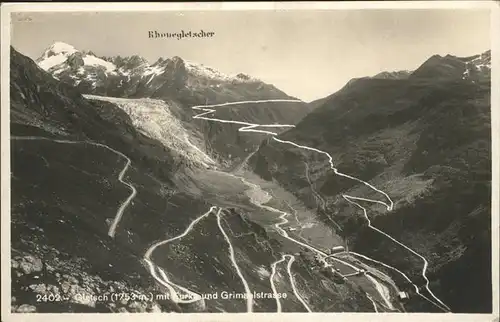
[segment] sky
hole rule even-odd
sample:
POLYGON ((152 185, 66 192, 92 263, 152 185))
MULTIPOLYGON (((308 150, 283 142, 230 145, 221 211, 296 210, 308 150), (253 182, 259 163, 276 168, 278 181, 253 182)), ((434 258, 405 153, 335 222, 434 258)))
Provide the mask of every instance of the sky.
POLYGON ((56 41, 66 42, 81 50, 91 50, 99 56, 128 55, 141 55, 152 63, 160 57, 166 58, 176 56, 206 65, 228 74, 245 73, 274 85, 288 94, 306 101, 312 101, 332 94, 352 78, 374 75, 382 71, 414 70, 433 54, 464 56, 474 55, 490 49, 490 19, 488 10, 439 9, 397 10, 366 9, 362 10, 284 11, 213 11, 139 12, 19 13, 12 17, 11 44, 20 52, 34 59, 38 58, 46 48, 56 41), (148 31, 161 32, 198 31, 215 32, 213 37, 196 39, 148 38, 148 31))

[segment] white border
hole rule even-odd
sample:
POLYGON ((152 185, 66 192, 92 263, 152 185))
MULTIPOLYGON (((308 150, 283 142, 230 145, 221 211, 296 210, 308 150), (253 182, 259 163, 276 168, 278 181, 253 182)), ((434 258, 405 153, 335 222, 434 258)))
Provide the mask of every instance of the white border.
POLYGON ((500 198, 499 178, 500 178, 500 119, 500 58, 500 3, 496 1, 496 7, 491 13, 491 39, 492 61, 491 86, 491 117, 492 123, 491 127, 492 131, 492 193, 491 191, 492 205, 491 217, 492 223, 492 283, 494 288, 493 297, 493 313, 497 318, 498 322, 500 297, 499 296, 500 260, 499 256, 500 244, 500 206, 499 202, 500 198))
POLYGON ((264 2, 203 2, 181 3, 138 2, 130 3, 105 3, 103 2, 90 4, 88 3, 68 3, 64 4, 50 3, 32 3, 28 4, 18 3, 3 4, 9 10, 19 12, 26 12, 47 11, 51 12, 84 11, 159 11, 197 11, 201 10, 232 11, 259 10, 331 10, 360 9, 449 9, 485 9, 494 7, 494 1, 358 1, 354 2, 350 1, 344 1, 334 2, 330 1, 264 2))
POLYGON ((66 321, 71 318, 80 321, 88 320, 103 321, 122 321, 134 318, 145 320, 167 319, 178 321, 232 321, 236 318, 246 321, 252 321, 257 319, 261 322, 270 321, 301 321, 305 316, 320 321, 340 320, 345 321, 396 321, 404 320, 417 321, 498 321, 500 300, 498 292, 499 284, 499 203, 500 191, 498 183, 500 166, 499 153, 500 143, 499 139, 500 67, 500 36, 495 31, 500 31, 500 3, 492 1, 389 1, 383 2, 373 1, 371 2, 286 2, 224 3, 220 2, 200 3, 38 3, 16 3, 2 4, 1 11, 2 30, 1 65, 1 212, 1 229, 2 287, 1 291, 2 321, 38 321, 48 319, 52 321, 66 321), (104 314, 68 314, 64 313, 52 314, 14 314, 10 313, 10 183, 10 124, 9 120, 10 100, 9 76, 10 72, 10 12, 20 12, 117 11, 127 11, 131 12, 148 11, 245 10, 319 10, 374 9, 491 9, 492 90, 491 105, 492 132, 492 276, 494 289, 492 314, 476 314, 380 313, 259 313, 253 314, 241 313, 171 314, 167 316, 161 313, 131 314, 122 313, 104 314))

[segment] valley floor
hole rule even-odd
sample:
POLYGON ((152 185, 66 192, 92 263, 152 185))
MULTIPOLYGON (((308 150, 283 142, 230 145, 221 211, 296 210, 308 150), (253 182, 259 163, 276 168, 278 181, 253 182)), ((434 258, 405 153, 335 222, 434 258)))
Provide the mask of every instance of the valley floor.
MULTIPOLYGON (((394 272, 407 278, 403 272, 365 256, 344 250, 345 244, 332 227, 317 219, 316 213, 275 182, 263 180, 240 165, 232 172, 196 167, 186 167, 174 174, 175 195, 186 197, 172 209, 172 197, 167 200, 147 185, 157 186, 139 175, 129 157, 103 144, 52 139, 41 136, 12 136, 13 147, 22 154, 25 146, 41 143, 36 156, 49 164, 45 172, 50 171, 51 160, 47 162, 45 147, 52 149, 58 144, 57 151, 71 150, 76 145, 112 153, 122 163, 113 167, 104 159, 97 161, 104 172, 101 176, 114 181, 112 185, 128 192, 118 204, 113 215, 105 220, 99 230, 107 226, 108 243, 118 243, 131 250, 154 280, 167 299, 182 310, 237 311, 317 311, 405 311, 398 297, 400 290, 394 278, 394 272), (186 211, 187 203, 194 202, 198 204, 197 209, 207 208, 197 214, 186 211), (158 208, 154 216, 149 208, 166 202, 170 203, 163 211, 158 208), (152 226, 162 227, 148 238, 144 238, 152 226), (140 221, 138 228, 138 209, 147 217, 140 221), (331 249, 340 247, 343 251, 331 253, 331 249), (178 218, 173 217, 177 211, 183 215, 178 218), (175 228, 168 222, 176 219, 175 228)), ((384 192, 358 179, 337 172, 332 166, 337 175, 356 180, 385 195, 391 203, 345 195, 346 200, 363 209, 359 201, 370 201, 392 207, 392 201, 384 192)), ((188 148, 201 164, 212 159, 199 149, 188 148)), ((418 295, 440 309, 447 310, 431 298, 434 294, 424 294, 415 286, 418 295)), ((81 165, 79 170, 86 176, 93 176, 92 162, 81 165)), ((273 138, 280 143, 328 155, 322 151, 273 138)), ((38 183, 38 189, 52 189, 46 180, 38 183)), ((247 125, 246 132, 263 131, 247 125)), ((85 152, 79 148, 72 156, 77 157, 85 152)), ((73 168, 74 160, 69 159, 65 167, 73 168)), ((177 132, 185 134, 181 124, 177 124, 177 132)), ((154 138, 162 140, 166 132, 161 132, 154 138)), ((321 196, 316 192, 316 198, 321 208, 321 196)), ((72 205, 70 200, 63 200, 62 205, 72 205)), ((14 188, 14 194, 26 194, 14 188)), ((14 201, 14 209, 22 205, 14 201)), ((101 198, 108 198, 101 192, 101 198)), ((305 176, 309 180, 307 168, 305 176)), ((112 208, 108 201, 108 211, 112 208)), ((51 174, 60 177, 61 173, 51 174)))

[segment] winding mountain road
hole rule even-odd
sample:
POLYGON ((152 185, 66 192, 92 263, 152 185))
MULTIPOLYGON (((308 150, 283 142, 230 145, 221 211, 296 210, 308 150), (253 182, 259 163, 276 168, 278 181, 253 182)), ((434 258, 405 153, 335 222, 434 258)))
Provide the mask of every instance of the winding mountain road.
POLYGON ((398 241, 391 236, 380 230, 372 225, 370 220, 368 216, 367 217, 367 212, 366 208, 349 199, 353 199, 351 196, 343 195, 344 199, 350 203, 355 205, 361 209, 362 209, 364 216, 368 223, 369 228, 376 231, 390 239, 394 242, 406 249, 423 260, 424 264, 422 271, 422 275, 425 281, 425 288, 434 299, 444 308, 449 311, 451 311, 449 307, 447 306, 440 300, 434 294, 430 289, 429 285, 430 281, 428 279, 426 275, 426 271, 428 266, 428 261, 421 255, 402 243, 398 241))
MULTIPOLYGON (((269 206, 265 205, 268 201, 272 198, 268 192, 261 189, 259 186, 248 181, 242 177, 237 177, 244 183, 252 189, 257 190, 266 194, 266 197, 261 199, 256 199, 255 197, 256 193, 253 194, 250 200, 253 204, 261 208, 271 212, 278 213, 281 221, 276 223, 274 226, 280 235, 287 239, 308 249, 323 256, 323 261, 326 268, 333 265, 328 264, 325 259, 328 255, 324 252, 304 242, 299 241, 289 236, 285 229, 280 226, 290 223, 286 217, 291 216, 291 214, 269 206)), ((351 268, 357 272, 361 271, 358 268, 351 264, 338 258, 331 257, 329 258, 333 260, 341 263, 351 268)))
POLYGON ((407 275, 398 269, 383 262, 381 262, 361 254, 351 251, 350 250, 348 254, 353 255, 364 259, 381 265, 396 272, 402 276, 408 282, 414 287, 416 293, 421 297, 437 307, 446 312, 446 308, 443 307, 439 304, 425 296, 425 295, 421 294, 420 290, 407 275))
POLYGON ((379 313, 377 306, 375 302, 372 297, 368 294, 366 293, 367 298, 370 300, 373 306, 376 313, 379 313))
MULTIPOLYGON (((333 160, 330 154, 318 149, 279 139, 276 137, 277 133, 261 129, 284 128, 291 128, 295 125, 270 124, 266 125, 213 118, 206 116, 217 112, 213 107, 247 104, 277 102, 302 102, 298 100, 270 100, 245 101, 199 106, 193 106, 192 109, 202 112, 192 118, 216 122, 243 125, 238 131, 266 134, 271 135, 273 140, 279 143, 291 145, 297 148, 316 152, 327 156, 331 170, 337 175, 354 180, 385 196, 386 201, 375 200, 343 194, 342 197, 349 203, 361 209, 370 228, 388 238, 421 259, 424 263, 421 274, 425 281, 425 289, 432 296, 432 300, 421 294, 419 289, 404 273, 393 267, 360 254, 350 252, 350 254, 373 261, 398 272, 413 285, 417 293, 425 299, 449 313, 450 309, 430 290, 429 281, 426 275, 428 264, 427 259, 409 247, 372 225, 365 208, 354 200, 382 204, 391 212, 395 205, 387 193, 360 179, 340 172, 334 167, 333 160)), ((147 264, 151 274, 158 282, 169 290, 172 300, 177 303, 191 303, 203 299, 200 295, 170 281, 165 271, 153 263, 150 257, 156 248, 182 238, 190 232, 196 223, 210 215, 218 207, 212 206, 209 211, 192 221, 183 233, 172 238, 155 243, 145 253, 144 260, 147 264), (180 295, 179 291, 183 291, 185 295, 180 295)), ((11 136, 11 140, 44 140, 66 144, 87 144, 105 148, 125 159, 126 163, 118 176, 118 180, 132 191, 130 195, 121 203, 107 233, 111 238, 115 237, 116 231, 125 210, 131 203, 137 194, 137 189, 130 183, 123 179, 131 164, 130 158, 122 153, 104 144, 88 141, 79 141, 55 139, 38 136, 11 136)), ((321 255, 325 267, 332 266, 325 261, 328 254, 312 246, 292 238, 281 226, 288 223, 287 217, 292 214, 265 205, 272 197, 256 185, 247 181, 243 177, 238 177, 251 189, 263 191, 267 196, 262 200, 251 198, 252 203, 261 208, 279 214, 280 221, 274 225, 279 234, 291 241, 321 255)), ((235 251, 227 234, 221 224, 221 208, 216 214, 218 226, 229 246, 230 257, 234 267, 244 286, 247 297, 247 312, 253 312, 253 300, 250 288, 235 259, 235 251)), ((277 292, 274 283, 274 277, 276 273, 276 266, 288 258, 287 269, 293 291, 295 295, 304 306, 308 312, 313 312, 298 292, 291 271, 291 267, 295 259, 293 255, 285 254, 282 258, 271 265, 272 271, 270 281, 273 292, 277 292)), ((362 271, 350 263, 336 257, 329 258, 350 267, 357 272, 362 271)), ((377 283, 374 283, 388 307, 392 309, 392 305, 385 296, 377 283)), ((375 311, 378 312, 377 306, 371 297, 367 294, 368 298, 372 301, 375 311)), ((277 299, 277 311, 281 313, 281 302, 277 299)), ((319 199, 324 203, 324 199, 315 192, 319 199)), ((307 173, 308 182, 311 182, 307 173)))
MULTIPOLYGON (((200 295, 170 281, 163 269, 154 265, 151 260, 150 257, 154 250, 158 247, 183 237, 188 234, 196 223, 210 214, 217 207, 211 207, 209 211, 193 221, 182 234, 172 238, 155 243, 147 250, 144 256, 144 260, 147 264, 150 270, 151 275, 162 285, 166 287, 170 293, 172 301, 176 303, 190 303, 198 301, 202 298, 200 295), (188 296, 179 296, 177 290, 183 291, 188 296), (157 271, 159 272, 160 276, 158 276, 157 271)), ((122 202, 108 231, 108 235, 113 238, 115 235, 117 227, 122 217, 124 211, 135 197, 138 192, 132 184, 123 180, 124 176, 131 164, 130 158, 118 151, 104 144, 87 141, 80 141, 56 139, 49 138, 38 136, 11 136, 11 140, 44 140, 58 143, 69 144, 86 144, 103 147, 126 159, 127 161, 124 167, 119 173, 118 180, 131 189, 131 194, 122 202)))
MULTIPOLYGON (((255 128, 293 127, 295 125, 278 125, 274 124, 270 125, 254 124, 246 122, 219 119, 206 116, 217 112, 213 107, 218 107, 232 105, 256 103, 283 102, 301 102, 298 100, 259 100, 257 101, 246 101, 207 105, 192 106, 193 110, 201 111, 201 113, 193 116, 193 119, 200 119, 214 122, 234 124, 238 124, 243 126, 237 130, 243 132, 247 132, 262 133, 271 135, 273 140, 280 143, 291 145, 297 148, 311 151, 322 154, 326 156, 331 169, 336 175, 356 181, 383 195, 387 201, 382 201, 359 197, 352 196, 344 194, 341 196, 348 202, 355 205, 363 210, 366 219, 370 228, 380 233, 395 242, 423 260, 424 264, 422 271, 422 275, 426 282, 425 288, 432 297, 440 304, 439 307, 446 311, 452 311, 429 289, 429 281, 426 274, 428 263, 424 257, 386 233, 372 226, 366 212, 366 209, 353 200, 365 201, 384 205, 388 211, 393 211, 394 203, 387 193, 379 189, 367 182, 355 177, 339 172, 334 165, 332 156, 327 152, 314 148, 298 144, 294 142, 278 139, 275 132, 260 130, 255 128)), ((286 218, 287 213, 265 205, 255 203, 259 206, 270 211, 280 213, 280 218, 282 222, 275 225, 282 236, 318 253, 326 257, 327 254, 309 245, 305 244, 290 237, 280 226, 288 222, 286 218)), ((347 265, 357 270, 353 265, 343 262, 347 265)))
MULTIPOLYGON (((151 274, 159 283, 167 288, 170 294, 170 299, 176 303, 192 303, 202 300, 202 296, 199 294, 172 282, 168 277, 166 273, 162 268, 158 267, 152 262, 151 257, 154 251, 159 247, 182 238, 191 232, 195 225, 205 218, 214 213, 217 208, 216 206, 212 206, 207 212, 193 220, 184 231, 183 233, 172 238, 154 243, 146 252, 144 256, 144 260, 148 265, 151 274), (179 295, 178 289, 184 293, 184 295, 179 295), (157 269, 160 273, 160 277, 156 272, 157 269)), ((253 295, 247 282, 242 273, 236 260, 235 250, 227 233, 222 226, 222 215, 221 217, 222 208, 219 208, 216 213, 217 222, 219 229, 227 243, 229 248, 229 254, 232 264, 241 280, 245 290, 247 306, 247 312, 253 312, 253 295)))
POLYGON ((284 257, 289 257, 289 260, 287 266, 287 272, 289 276, 290 282, 293 292, 296 297, 302 304, 308 312, 312 312, 312 310, 299 293, 295 283, 295 280, 292 274, 291 269, 292 265, 295 260, 295 256, 287 254, 288 255, 284 255, 284 257))
POLYGON ((389 292, 385 286, 380 283, 374 278, 370 275, 367 274, 366 276, 368 279, 372 281, 372 283, 376 286, 377 290, 380 294, 383 294, 382 299, 384 300, 385 304, 385 306, 391 310, 395 310, 394 306, 393 305, 389 300, 390 296, 389 292))
POLYGON ((115 237, 116 229, 123 215, 125 209, 130 205, 131 201, 136 197, 137 191, 135 187, 129 182, 123 180, 124 177, 131 164, 130 158, 124 154, 104 144, 88 141, 78 141, 70 140, 54 139, 45 137, 37 136, 11 136, 10 140, 44 140, 53 142, 57 143, 70 144, 87 144, 102 147, 118 155, 126 160, 126 164, 120 172, 118 176, 118 180, 125 185, 131 190, 131 194, 121 203, 111 224, 108 231, 108 235, 113 238, 115 237))
POLYGON ((162 268, 158 268, 160 272, 161 278, 156 274, 156 266, 152 263, 151 256, 155 249, 159 247, 182 238, 188 234, 198 222, 207 217, 217 208, 213 205, 207 212, 193 220, 184 231, 183 233, 172 238, 157 242, 150 246, 144 255, 144 261, 148 264, 150 271, 151 275, 161 284, 165 286, 170 292, 170 298, 176 303, 192 303, 201 300, 202 298, 200 294, 193 292, 181 286, 174 283, 169 279, 165 273, 162 268), (183 291, 188 296, 180 296, 175 289, 176 288, 183 291))
POLYGON ((288 256, 289 259, 286 268, 292 290, 294 294, 308 312, 312 312, 312 310, 299 293, 295 283, 295 280, 291 271, 292 264, 295 260, 295 256, 288 254, 283 254, 281 259, 271 264, 271 269, 270 282, 277 305, 277 311, 278 313, 282 312, 281 302, 277 294, 278 294, 274 280, 275 280, 277 265, 285 261, 288 256))
POLYGON ((279 313, 283 311, 282 310, 281 302, 277 296, 278 293, 276 287, 274 280, 275 280, 277 265, 285 261, 285 257, 283 255, 282 258, 279 260, 271 264, 271 268, 270 281, 271 288, 275 297, 277 307, 277 311, 275 312, 279 313))
POLYGON ((247 312, 253 312, 253 295, 248 284, 241 271, 237 263, 235 256, 235 252, 229 237, 223 228, 221 222, 221 213, 222 209, 220 207, 216 214, 217 218, 217 223, 220 230, 228 244, 229 248, 231 261, 234 267, 244 286, 245 291, 246 295, 247 308, 247 312))

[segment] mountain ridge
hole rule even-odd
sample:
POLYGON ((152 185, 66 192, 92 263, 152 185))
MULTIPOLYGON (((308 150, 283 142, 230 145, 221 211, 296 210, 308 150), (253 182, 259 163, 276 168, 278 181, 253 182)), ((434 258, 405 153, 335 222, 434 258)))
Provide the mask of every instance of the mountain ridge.
MULTIPOLYGON (((463 58, 452 56, 433 55, 411 74, 401 79, 382 79, 367 77, 353 80, 340 90, 319 101, 314 109, 292 128, 280 134, 278 139, 328 152, 339 172, 356 177, 388 193, 395 202, 394 211, 388 212, 367 202, 362 202, 373 225, 388 233, 430 259, 429 275, 438 295, 456 311, 477 310, 484 313, 491 310, 491 274, 487 272, 491 266, 489 232, 491 232, 489 211, 491 178, 490 52, 463 58), (462 272, 470 270, 475 282, 453 285, 451 272, 454 268, 462 272), (474 290, 474 298, 466 297, 468 287, 474 290), (471 239, 470 234, 476 234, 478 239, 471 239), (468 224, 474 229, 468 232, 468 224)), ((325 222, 335 221, 342 229, 342 234, 352 249, 414 274, 418 272, 418 260, 409 256, 389 240, 385 240, 366 229, 366 220, 341 195, 346 194, 375 199, 375 195, 359 182, 334 175, 324 155, 277 144, 271 140, 265 140, 248 162, 263 179, 278 182, 313 207, 325 222), (315 200, 318 192, 324 200, 324 207, 315 200), (304 163, 308 164, 307 181, 304 175, 304 163)))
MULTIPOLYGON (((254 194, 264 193, 258 186, 232 173, 193 168, 176 167, 174 150, 140 129, 129 114, 113 100, 87 99, 75 88, 54 78, 25 56, 11 50, 11 98, 12 212, 11 216, 12 244, 12 312, 199 312, 246 311, 245 302, 240 300, 209 299, 190 303, 179 303, 165 296, 171 292, 156 272, 168 272, 170 281, 204 294, 227 290, 240 290, 241 280, 246 279, 256 294, 277 292, 271 288, 275 282, 280 292, 292 294, 296 286, 288 281, 288 274, 308 297, 310 307, 330 311, 373 311, 373 306, 367 292, 378 299, 380 295, 364 276, 358 279, 362 282, 343 280, 329 269, 310 268, 315 262, 306 254, 298 254, 299 248, 266 229, 274 223, 268 221, 277 210, 265 211, 253 202, 254 194), (110 295, 117 292, 132 293, 139 297, 120 301, 83 300, 78 296, 110 295), (279 265, 280 274, 270 282, 280 252, 289 252, 289 267, 294 259, 293 276, 290 268, 279 265), (58 293, 68 299, 61 303, 37 302, 37 296, 43 297, 58 293), (164 295, 153 301, 140 301, 146 294, 164 295), (110 222, 117 232, 110 235, 110 222), (179 244, 172 241, 186 235, 179 244), (163 246, 160 251, 152 253, 157 246, 163 246), (235 265, 244 273, 236 274, 235 265), (131 185, 137 193, 131 194, 131 185)), ((255 299, 255 311, 274 312, 278 305, 273 298, 255 299)), ((301 311, 305 309, 299 299, 291 298, 281 304, 285 310, 301 311)), ((121 99, 138 104, 148 104, 147 100, 121 99)), ((281 189, 276 186, 268 186, 276 194, 281 189)), ((301 215, 307 216, 307 209, 301 209, 301 215)))
MULTIPOLYGON (((242 269, 254 288, 269 292, 278 264, 290 258, 288 272, 314 307, 337 311, 377 311, 376 301, 385 299, 366 276, 377 278, 399 310, 426 311, 437 310, 414 294, 412 287, 397 274, 345 253, 342 258, 365 269, 354 272, 343 264, 330 270, 287 236, 310 242, 321 240, 321 247, 345 246, 403 270, 422 288, 425 282, 421 273, 422 261, 370 231, 361 212, 341 197, 344 192, 366 199, 358 200, 375 226, 406 243, 429 259, 428 275, 431 289, 456 311, 488 312, 488 251, 490 171, 490 133, 488 55, 476 55, 466 59, 437 56, 424 63, 415 75, 388 72, 360 79, 322 100, 314 110, 300 102, 285 106, 265 102, 218 108, 205 120, 196 118, 192 106, 290 97, 276 88, 250 82, 234 84, 188 72, 185 61, 178 57, 157 60, 158 65, 144 65, 141 57, 100 59, 91 52, 80 53, 60 43, 38 61, 52 73, 47 73, 30 59, 11 49, 11 119, 13 166, 13 246, 18 254, 12 262, 15 310, 26 310, 26 303, 40 310, 55 310, 35 303, 33 295, 50 291, 96 293, 96 285, 108 292, 138 289, 140 293, 164 291, 149 274, 142 260, 146 248, 169 242, 193 228, 187 240, 164 248, 151 259, 169 272, 175 282, 201 292, 211 291, 214 283, 220 287, 241 286, 242 275, 234 273, 235 255, 225 253, 234 246, 242 269), (296 127, 278 133, 276 138, 327 151, 340 171, 385 190, 394 200, 394 211, 388 212, 365 201, 378 196, 359 181, 334 175, 324 154, 275 142, 266 134, 240 132, 241 125, 209 121, 217 118, 250 124, 290 123, 296 127), (143 76, 125 91, 112 82, 93 87, 74 85, 78 70, 87 63, 85 79, 96 68, 100 81, 115 76, 107 63, 121 64, 143 76), (139 192, 120 221, 115 239, 108 239, 107 225, 113 220, 118 203, 131 194, 123 183, 123 173, 139 192), (35 144, 16 136, 49 136, 35 144), (238 167, 243 160, 262 180, 238 167), (411 295, 405 303, 398 300, 399 288, 411 295), (216 168, 204 168, 206 157, 215 159, 216 168), (61 139, 81 142, 57 148, 61 139), (199 158, 196 167, 185 163, 194 154, 199 158), (115 154, 111 150, 122 151, 131 165, 115 154), (101 96, 110 89, 121 98, 101 96), (24 270, 27 262, 36 264, 31 272, 24 270), (464 276, 471 278, 455 286, 454 281, 464 276), (51 268, 49 273, 40 273, 40 266, 51 268), (221 161, 232 161, 228 167, 221 167, 221 161), (211 91, 218 84, 224 91, 211 91), (353 280, 340 276, 354 274, 353 280), (64 264, 76 271, 72 275, 64 264), (293 273, 289 270, 296 258, 293 273)), ((149 307, 134 302, 121 305, 72 302, 69 311, 200 311, 229 309, 245 310, 244 302, 202 301, 189 306, 162 300, 149 307)), ((277 309, 275 300, 261 301, 255 307, 264 312, 277 309)), ((283 304, 289 310, 304 310, 299 297, 283 304)), ((280 279, 279 287, 291 292, 296 288, 280 279)), ((119 75, 118 81, 131 75, 119 75)))
POLYGON ((115 56, 98 56, 91 51, 80 51, 73 46, 62 42, 56 42, 50 46, 35 60, 39 66, 50 73, 55 77, 76 86, 85 91, 94 90, 98 87, 102 87, 108 78, 116 80, 107 80, 108 84, 116 82, 118 87, 134 79, 139 79, 140 84, 145 86, 158 76, 168 76, 171 72, 180 74, 178 81, 188 81, 187 85, 196 85, 189 82, 187 74, 202 79, 206 82, 210 83, 209 86, 216 87, 223 83, 241 84, 248 83, 264 84, 262 81, 242 73, 231 75, 224 74, 209 66, 182 59, 178 56, 167 58, 159 57, 154 63, 149 63, 145 58, 138 55, 133 55, 129 57, 115 56), (83 87, 82 83, 87 85, 83 87))
MULTIPOLYGON (((192 123, 192 118, 195 114, 191 107, 207 104, 214 104, 240 101, 288 99, 296 99, 297 103, 285 103, 249 104, 239 110, 223 107, 218 108, 216 114, 222 117, 231 118, 244 122, 268 124, 293 124, 310 111, 309 105, 285 93, 274 86, 240 73, 232 77, 219 72, 213 68, 187 61, 177 56, 170 58, 160 58, 150 65, 143 57, 136 55, 128 57, 97 57, 91 52, 80 51, 68 44, 57 42, 47 48, 37 61, 38 65, 42 67, 57 79, 96 99, 100 96, 115 97, 118 105, 125 107, 119 99, 154 99, 164 101, 186 129, 196 137, 204 137, 197 148, 209 154, 209 158, 220 161, 230 167, 242 162, 250 151, 254 150, 264 137, 239 134, 237 127, 196 121, 192 123)), ((142 113, 141 117, 131 109, 125 108, 126 112, 135 117, 135 124, 147 122, 149 127, 160 128, 165 124, 156 124, 142 113)), ((165 114, 161 110, 157 110, 161 115, 165 114)), ((135 104, 131 101, 128 106, 135 104)))
POLYGON ((314 100, 309 103, 315 108, 320 106, 324 102, 338 93, 346 89, 359 80, 374 79, 396 79, 419 78, 428 78, 438 76, 436 75, 426 75, 425 68, 426 70, 428 65, 430 70, 434 70, 436 66, 443 65, 448 65, 447 62, 450 61, 454 62, 455 70, 453 75, 444 73, 440 74, 442 78, 457 78, 467 79, 473 81, 477 81, 476 77, 490 77, 491 63, 491 50, 489 49, 479 54, 463 57, 448 54, 444 56, 437 54, 430 57, 420 65, 417 69, 412 70, 383 71, 371 76, 355 77, 349 80, 343 87, 331 94, 325 97, 314 100))

